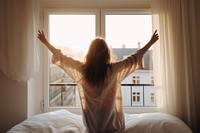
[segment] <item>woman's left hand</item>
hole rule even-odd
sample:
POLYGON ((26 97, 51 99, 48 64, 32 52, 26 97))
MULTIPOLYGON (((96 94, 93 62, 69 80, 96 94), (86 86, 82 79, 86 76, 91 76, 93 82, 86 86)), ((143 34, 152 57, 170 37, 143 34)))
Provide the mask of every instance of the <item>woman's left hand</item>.
POLYGON ((38 38, 41 42, 45 44, 48 43, 48 42, 45 36, 43 31, 38 30, 38 38))
POLYGON ((152 36, 149 42, 149 43, 154 44, 159 38, 159 34, 158 36, 157 29, 152 36))

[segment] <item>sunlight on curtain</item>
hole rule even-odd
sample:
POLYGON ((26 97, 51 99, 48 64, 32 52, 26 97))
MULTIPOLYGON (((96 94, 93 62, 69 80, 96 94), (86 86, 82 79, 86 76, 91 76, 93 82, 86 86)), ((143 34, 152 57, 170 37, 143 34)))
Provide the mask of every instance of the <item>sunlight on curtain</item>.
POLYGON ((154 29, 158 29, 160 37, 159 45, 154 45, 154 62, 155 78, 155 82, 156 86, 161 86, 161 88, 157 90, 158 96, 158 106, 160 109, 160 111, 172 114, 182 119, 185 123, 189 125, 194 132, 198 132, 198 125, 197 118, 198 114, 197 109, 199 103, 198 98, 200 93, 198 88, 199 86, 199 77, 198 72, 199 74, 198 66, 199 68, 198 60, 199 54, 198 49, 197 36, 197 32, 195 27, 195 23, 194 0, 152 0, 152 6, 154 29))
POLYGON ((0 71, 6 76, 12 79, 17 80, 28 80, 34 76, 37 73, 39 64, 38 45, 36 45, 37 38, 38 12, 38 5, 37 0, 1 0, 0 3, 0 20, 1 18, 0 25, 0 63, 0 71))

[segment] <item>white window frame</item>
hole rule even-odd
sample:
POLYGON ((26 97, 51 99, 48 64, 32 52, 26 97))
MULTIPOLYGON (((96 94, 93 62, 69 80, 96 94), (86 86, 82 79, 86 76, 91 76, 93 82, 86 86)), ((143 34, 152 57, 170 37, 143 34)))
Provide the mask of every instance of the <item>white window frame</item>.
MULTIPOLYGON (((96 9, 46 9, 44 12, 44 30, 48 39, 48 26, 49 28, 48 21, 48 15, 53 14, 85 14, 83 15, 95 14, 96 16, 96 36, 100 36, 104 38, 105 38, 105 15, 115 15, 113 14, 120 15, 133 15, 151 14, 150 10, 149 8, 131 9, 98 9, 94 8, 96 9)), ((49 52, 47 48, 45 48, 44 51, 44 96, 44 112, 54 111, 57 110, 62 109, 66 109, 72 112, 77 114, 81 114, 81 108, 79 107, 49 107, 49 52)), ((155 107, 123 107, 124 111, 124 113, 134 113, 153 112, 157 112, 159 108, 155 107)))
POLYGON ((141 15, 145 14, 145 15, 149 14, 150 16, 151 12, 150 8, 137 8, 135 9, 101 9, 101 33, 102 37, 106 38, 105 35, 105 15, 141 15))

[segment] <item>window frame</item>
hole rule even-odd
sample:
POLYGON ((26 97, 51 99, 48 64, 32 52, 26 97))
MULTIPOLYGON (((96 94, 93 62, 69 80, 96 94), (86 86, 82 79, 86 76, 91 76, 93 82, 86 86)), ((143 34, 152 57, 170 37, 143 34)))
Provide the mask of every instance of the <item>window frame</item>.
POLYGON ((147 14, 145 15, 149 14, 150 16, 151 12, 150 8, 136 8, 134 9, 101 9, 101 36, 106 39, 105 32, 105 21, 106 23, 105 19, 105 15, 140 15, 147 14))
MULTIPOLYGON (((48 19, 49 21, 49 15, 54 14, 64 14, 77 15, 75 14, 84 15, 96 15, 96 36, 100 36, 100 10, 96 9, 46 9, 44 12, 44 30, 46 34, 46 37, 49 38, 49 24, 48 19)), ((49 78, 49 67, 50 63, 49 60, 50 60, 48 48, 47 50, 45 47, 44 52, 44 69, 43 67, 44 73, 44 112, 54 111, 59 109, 63 109, 65 108, 72 112, 77 114, 81 114, 81 109, 78 107, 50 107, 49 104, 49 83, 50 85, 49 78)))
MULTIPOLYGON (((48 15, 53 14, 81 14, 85 15, 90 14, 95 14, 96 16, 96 36, 100 36, 104 38, 106 37, 105 34, 105 16, 108 15, 115 15, 113 14, 120 15, 134 15, 151 14, 150 9, 150 8, 129 9, 102 9, 98 8, 90 9, 92 8, 89 8, 85 9, 45 9, 44 12, 44 32, 46 33, 47 39, 49 34, 48 27, 49 27, 48 20, 48 15)), ((49 53, 48 49, 44 48, 44 52, 43 50, 44 56, 44 69, 43 67, 44 73, 44 112, 54 111, 57 110, 62 109, 66 109, 72 112, 77 114, 81 114, 81 108, 79 107, 50 107, 49 104, 49 62, 50 56, 49 58, 49 53)), ((153 112, 157 112, 159 108, 155 107, 123 107, 124 113, 134 113, 153 112)))

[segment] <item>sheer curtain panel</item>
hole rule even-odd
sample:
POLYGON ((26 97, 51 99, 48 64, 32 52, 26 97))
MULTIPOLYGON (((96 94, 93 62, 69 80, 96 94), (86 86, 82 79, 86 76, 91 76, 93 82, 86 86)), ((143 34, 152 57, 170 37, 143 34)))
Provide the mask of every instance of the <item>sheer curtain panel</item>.
POLYGON ((37 0, 0 0, 0 71, 6 76, 12 79, 17 80, 28 80, 36 74, 38 70, 39 61, 38 54, 38 45, 36 45, 37 38, 38 12, 38 4, 37 0))
POLYGON ((159 102, 159 106, 160 110, 167 113, 172 114, 180 118, 187 124, 188 124, 195 133, 200 132, 198 128, 200 127, 199 118, 199 114, 198 110, 199 106, 200 96, 199 67, 200 69, 199 60, 199 47, 197 41, 196 20, 195 15, 195 0, 152 0, 152 7, 154 28, 159 30, 160 36, 159 45, 155 45, 154 49, 154 57, 156 61, 154 65, 156 85, 161 86, 161 89, 158 89, 159 102))

